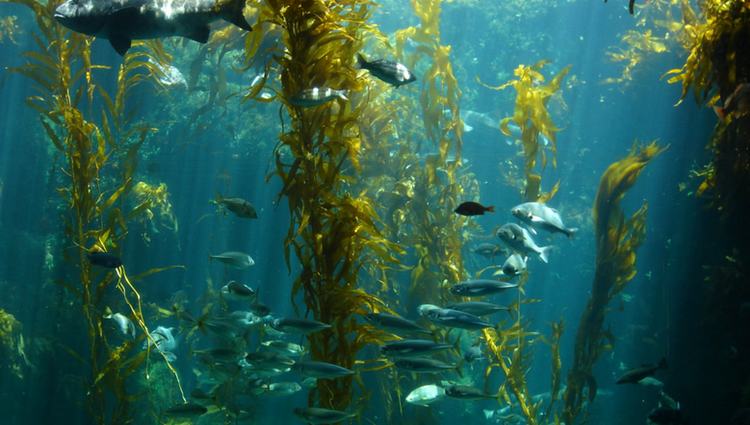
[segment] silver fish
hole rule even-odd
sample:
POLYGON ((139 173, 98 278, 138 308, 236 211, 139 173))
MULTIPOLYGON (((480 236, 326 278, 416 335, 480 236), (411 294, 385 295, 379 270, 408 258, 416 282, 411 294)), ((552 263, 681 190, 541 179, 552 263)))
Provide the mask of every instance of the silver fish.
POLYGON ((524 273, 527 271, 527 267, 526 258, 520 254, 514 253, 507 258, 499 272, 506 276, 514 277, 524 273))
POLYGON ((144 344, 144 349, 154 347, 163 354, 167 361, 172 362, 177 359, 174 353, 177 347, 177 342, 172 333, 174 328, 169 328, 158 326, 157 328, 150 332, 151 338, 154 340, 148 339, 144 344))
POLYGON ((293 370, 299 372, 302 376, 323 379, 330 379, 353 375, 355 372, 351 370, 335 364, 318 361, 299 361, 293 366, 293 370))
POLYGON ((434 384, 420 386, 413 390, 406 396, 405 401, 411 404, 427 407, 434 402, 441 400, 445 397, 445 390, 441 387, 434 384))
POLYGON ((315 88, 305 89, 288 100, 292 105, 302 107, 313 107, 325 104, 326 103, 335 99, 339 99, 344 101, 348 101, 346 90, 338 90, 325 87, 313 87, 315 88))
POLYGON ((260 344, 265 347, 278 353, 283 354, 289 356, 293 356, 298 357, 304 354, 306 351, 305 347, 301 345, 289 342, 277 340, 273 340, 271 341, 265 341, 260 344))
POLYGON ((240 301, 244 301, 253 300, 257 298, 257 292, 253 289, 242 283, 235 281, 230 281, 225 285, 221 288, 221 292, 224 297, 231 300, 240 301))
POLYGON ((417 373, 436 373, 448 370, 457 370, 458 366, 453 364, 449 364, 435 359, 427 358, 406 358, 402 359, 398 359, 394 362, 394 366, 399 369, 417 373))
POLYGON ((373 76, 387 83, 397 87, 416 81, 416 78, 410 70, 404 65, 400 63, 381 59, 369 61, 362 55, 358 54, 357 58, 359 68, 368 70, 373 76))
POLYGON ((556 209, 549 207, 545 204, 537 202, 528 202, 516 206, 511 209, 511 213, 520 220, 528 224, 533 227, 542 229, 552 233, 564 233, 567 237, 571 237, 579 230, 575 228, 566 228, 559 213, 556 209))
POLYGON ((364 316, 369 323, 389 331, 397 334, 401 332, 408 333, 414 333, 428 335, 433 335, 430 331, 421 327, 414 322, 413 321, 396 316, 384 313, 369 313, 364 316))
POLYGON ((122 335, 127 336, 131 338, 135 338, 135 327, 131 320, 126 316, 120 313, 113 313, 108 308, 103 316, 104 319, 112 320, 116 325, 118 329, 122 335))
POLYGON ((482 320, 478 317, 468 313, 461 311, 446 308, 442 308, 428 304, 419 305, 419 313, 437 325, 470 330, 478 330, 494 326, 482 320))
POLYGON ((455 295, 462 296, 483 296, 503 292, 509 289, 516 288, 518 284, 495 280, 483 279, 476 279, 462 282, 451 287, 450 292, 455 295))
POLYGON ((285 396, 293 394, 301 391, 302 387, 298 383, 294 382, 277 382, 266 385, 263 387, 264 391, 263 394, 273 396, 285 396))
POLYGON ((54 18, 62 25, 74 31, 88 35, 108 39, 113 47, 120 55, 124 55, 131 46, 132 39, 148 39, 175 36, 181 36, 203 43, 208 41, 210 34, 209 24, 221 18, 247 31, 252 29, 243 16, 244 0, 67 0, 55 9, 54 18))
POLYGON ((276 318, 271 323, 271 327, 278 331, 289 333, 309 334, 327 329, 331 327, 330 325, 315 320, 291 318, 276 318))
POLYGON ((337 423, 356 417, 357 413, 350 413, 342 411, 327 409, 310 407, 308 408, 294 408, 293 413, 305 421, 312 424, 329 424, 337 423))
POLYGON ((230 251, 215 255, 209 255, 209 258, 220 261, 228 266, 238 269, 245 269, 254 265, 255 263, 253 259, 247 254, 240 252, 233 251, 230 251))
POLYGON ((456 303, 448 305, 447 308, 460 311, 471 314, 475 316, 483 316, 493 314, 502 311, 510 311, 508 307, 486 302, 473 301, 469 302, 456 303))
POLYGON ((252 204, 246 200, 241 198, 224 198, 220 194, 211 202, 226 210, 230 211, 240 218, 257 219, 258 216, 256 211, 252 204))
POLYGON ((548 263, 548 253, 552 248, 551 246, 539 247, 535 242, 528 231, 514 223, 509 223, 502 226, 497 230, 496 235, 512 249, 518 253, 526 255, 533 253, 537 254, 542 261, 548 263))
POLYGON ((380 349, 382 354, 392 357, 407 357, 420 356, 428 354, 453 348, 451 344, 437 343, 431 340, 411 339, 406 339, 385 343, 380 349))

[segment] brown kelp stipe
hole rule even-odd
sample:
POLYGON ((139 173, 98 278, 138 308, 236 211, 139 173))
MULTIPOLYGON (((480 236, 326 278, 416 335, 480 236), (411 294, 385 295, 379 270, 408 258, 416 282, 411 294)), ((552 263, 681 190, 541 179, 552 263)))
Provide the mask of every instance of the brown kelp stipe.
POLYGON ((636 182, 638 177, 648 163, 667 148, 652 143, 645 146, 635 146, 627 157, 610 165, 602 177, 593 210, 597 251, 595 272, 590 298, 582 315, 576 335, 574 362, 568 374, 567 387, 564 396, 563 418, 565 423, 572 424, 583 411, 585 399, 592 401, 596 395, 597 387, 592 368, 603 353, 613 348, 614 337, 604 324, 608 304, 636 275, 636 251, 645 239, 647 204, 643 204, 632 216, 626 218, 620 204, 626 193, 636 182), (583 394, 587 388, 587 399, 583 394))
MULTIPOLYGON (((38 94, 28 98, 27 104, 40 113, 40 121, 50 142, 65 159, 64 185, 58 189, 67 208, 65 234, 78 253, 67 259, 79 274, 59 281, 78 301, 89 338, 88 354, 81 355, 69 349, 70 354, 88 365, 90 372, 87 393, 87 406, 95 424, 125 424, 131 422, 130 404, 133 398, 127 393, 126 380, 139 369, 149 354, 140 350, 142 338, 126 341, 116 346, 112 345, 103 329, 104 297, 108 288, 117 288, 122 295, 124 307, 147 338, 151 340, 141 309, 141 298, 133 282, 164 269, 149 270, 136 278, 128 279, 124 265, 107 271, 93 269, 86 255, 94 251, 116 252, 120 241, 126 236, 128 222, 139 217, 143 209, 125 210, 125 200, 132 190, 138 151, 154 129, 144 124, 135 124, 130 121, 132 111, 126 109, 127 94, 136 85, 151 78, 157 71, 153 62, 164 56, 160 44, 152 43, 126 57, 117 74, 116 91, 113 97, 93 81, 93 72, 109 68, 91 63, 91 38, 68 32, 51 18, 58 2, 52 1, 45 4, 34 0, 17 0, 34 12, 39 32, 33 36, 38 50, 26 52, 27 63, 14 70, 34 81, 38 94), (94 101, 104 105, 101 117, 92 113, 94 101), (110 166, 114 161, 120 163, 119 171, 110 166)), ((168 364, 176 379, 176 371, 168 364)))

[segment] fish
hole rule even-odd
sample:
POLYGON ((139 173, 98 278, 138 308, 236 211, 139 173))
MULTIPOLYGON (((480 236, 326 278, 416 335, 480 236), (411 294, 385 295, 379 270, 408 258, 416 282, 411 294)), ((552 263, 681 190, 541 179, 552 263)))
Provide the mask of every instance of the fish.
POLYGON ((475 361, 484 359, 485 357, 479 345, 469 347, 464 353, 462 358, 468 363, 472 363, 475 361))
POLYGON ((478 245, 472 249, 472 253, 483 256, 489 259, 493 259, 497 255, 502 254, 506 251, 504 248, 494 244, 490 243, 483 243, 478 245))
POLYGON ((263 395, 278 396, 285 396, 293 394, 298 392, 302 390, 302 387, 298 383, 294 382, 277 382, 262 386, 263 390, 263 395))
POLYGON ((464 132, 472 132, 476 127, 482 126, 491 129, 499 130, 499 119, 494 119, 487 114, 471 110, 461 110, 461 117, 464 127, 464 132))
POLYGON ((293 411, 294 414, 310 424, 332 424, 341 422, 350 419, 355 418, 358 414, 341 411, 314 407, 310 407, 306 408, 295 408, 293 411))
POLYGON ((118 329, 122 335, 127 336, 131 338, 135 338, 135 327, 132 321, 126 316, 120 313, 114 313, 107 307, 103 316, 104 319, 111 320, 115 323, 118 329))
POLYGON ((230 281, 225 285, 221 288, 221 292, 224 297, 228 299, 238 301, 242 301, 253 300, 257 298, 257 292, 253 289, 242 283, 235 281, 230 281))
POLYGON ((391 357, 407 357, 420 356, 428 354, 453 348, 453 346, 449 344, 439 343, 429 340, 413 339, 405 339, 386 343, 380 347, 381 354, 391 357))
POLYGON ((322 105, 335 99, 339 99, 343 101, 348 101, 348 90, 340 90, 324 87, 315 87, 303 90, 289 99, 289 101, 292 105, 300 107, 313 107, 322 105))
POLYGON ((270 308, 262 303, 255 302, 251 304, 250 304, 248 308, 254 314, 260 317, 264 317, 268 316, 271 312, 270 308))
POLYGON ((502 240, 512 249, 518 253, 526 255, 533 253, 537 254, 542 261, 548 263, 548 253, 554 247, 550 246, 539 247, 535 242, 527 230, 514 223, 509 223, 500 227, 496 232, 496 236, 502 240))
POLYGON ((159 83, 166 87, 182 87, 186 89, 188 88, 187 82, 183 74, 175 66, 168 64, 163 64, 155 60, 151 57, 148 57, 148 62, 155 66, 160 71, 156 77, 159 83))
POLYGON ((117 256, 113 254, 106 252, 90 252, 86 254, 86 255, 89 262, 93 265, 105 268, 115 269, 120 267, 123 265, 121 259, 117 256))
POLYGON ((172 362, 177 359, 174 353, 177 347, 177 342, 172 332, 174 328, 159 326, 150 332, 151 339, 147 339, 144 343, 144 349, 148 349, 154 347, 163 354, 167 361, 172 362))
POLYGON ((434 323, 438 325, 469 330, 479 330, 492 327, 494 326, 482 320, 478 317, 471 314, 460 311, 447 308, 442 308, 429 304, 423 304, 419 306, 419 313, 434 323))
POLYGON ((331 363, 319 361, 299 361, 291 368, 298 372, 303 376, 321 379, 332 379, 346 376, 355 375, 354 371, 344 367, 331 363))
POLYGON ((255 263, 253 259, 247 254, 240 252, 233 251, 229 251, 220 254, 214 255, 209 255, 209 259, 214 259, 219 261, 231 267, 238 269, 245 269, 254 265, 255 263))
POLYGON ((268 349, 281 354, 289 356, 293 356, 298 357, 306 353, 306 349, 304 346, 297 344, 289 342, 277 340, 273 340, 269 341, 265 341, 260 344, 268 349))
MULTIPOLYGON (((505 133, 501 127, 501 132, 507 136, 511 137, 516 140, 520 143, 520 139, 522 139, 522 133, 521 129, 517 124, 513 122, 509 122, 507 126, 509 133, 505 133)), ((542 141, 543 146, 547 146, 550 144, 550 140, 543 133, 539 132, 538 135, 538 140, 542 141)), ((511 140, 507 142, 508 146, 513 144, 511 140)))
POLYGON ((205 44, 210 36, 210 23, 222 19, 248 31, 253 30, 242 14, 245 0, 176 0, 172 1, 150 0, 67 0, 55 9, 54 19, 63 26, 73 31, 87 35, 108 39, 115 51, 124 56, 130 48, 133 40, 180 36, 205 44))
POLYGON ((483 316, 493 314, 502 311, 511 311, 508 307, 486 302, 474 301, 469 302, 464 302, 451 304, 447 306, 447 308, 471 314, 475 316, 483 316))
POLYGON ((369 313, 363 317, 370 323, 374 325, 397 334, 401 332, 423 334, 428 335, 432 335, 432 332, 419 326, 413 321, 396 316, 384 313, 369 313))
POLYGON ((413 390, 406 396, 405 401, 408 403, 420 406, 428 407, 432 403, 442 400, 445 396, 445 390, 440 386, 433 384, 421 386, 413 390))
POLYGON ((451 293, 458 296, 481 296, 493 294, 506 291, 506 290, 518 287, 518 284, 488 279, 478 279, 461 282, 449 288, 451 293))
POLYGON ((243 360, 250 368, 265 369, 271 369, 288 370, 295 364, 294 360, 277 352, 265 351, 257 351, 259 352, 247 353, 243 360))
POLYGON ((394 361, 394 366, 399 369, 417 373, 436 373, 448 370, 458 370, 458 365, 446 363, 435 359, 427 358, 418 358, 410 358, 398 359, 394 361))
POLYGON ((664 384, 663 382, 651 376, 648 376, 638 381, 639 386, 640 385, 647 386, 652 386, 657 388, 661 388, 665 385, 664 384))
POLYGON ((214 348, 198 350, 193 350, 192 353, 197 356, 210 361, 215 362, 232 363, 238 361, 244 354, 232 349, 219 347, 220 348, 214 348))
POLYGON ((165 410, 164 414, 168 416, 187 418, 199 417, 206 413, 208 410, 206 407, 196 403, 190 402, 175 405, 165 410))
POLYGON ((244 199, 236 197, 230 198, 225 198, 220 194, 218 194, 215 200, 210 201, 225 211, 227 210, 235 214, 237 217, 251 219, 257 219, 258 217, 257 213, 254 207, 251 203, 244 199))
POLYGON ((666 358, 662 358, 658 364, 654 365, 645 365, 628 370, 621 376, 617 379, 616 384, 638 383, 645 378, 653 376, 659 369, 668 369, 666 358))
POLYGON ((460 385, 450 385, 445 388, 445 394, 450 397, 455 398, 467 400, 496 399, 497 395, 486 394, 482 390, 470 386, 460 385))
POLYGON ((494 206, 490 206, 486 207, 476 202, 471 201, 467 201, 460 204, 454 211, 457 214, 467 216, 471 216, 484 215, 485 212, 494 212, 494 206))
POLYGON ((514 253, 507 258, 499 272, 500 272, 504 275, 514 277, 524 273, 527 271, 527 258, 518 253, 514 253))
POLYGON ((361 54, 357 54, 357 63, 360 68, 368 70, 370 74, 383 81, 397 88, 403 85, 416 81, 414 74, 404 65, 398 62, 381 59, 369 61, 361 54))
POLYGON ((287 318, 276 318, 271 323, 271 327, 276 330, 281 332, 288 333, 309 334, 331 328, 331 325, 314 320, 307 319, 287 318))
POLYGON ((511 213, 517 218, 535 228, 539 228, 547 231, 551 233, 564 233, 568 238, 573 237, 578 230, 577 228, 569 228, 565 226, 559 213, 557 210, 539 202, 528 202, 516 206, 511 209, 511 213))
POLYGON ((649 424, 658 425, 682 425, 686 423, 681 408, 680 410, 679 403, 676 408, 665 406, 660 406, 652 410, 647 417, 649 424))

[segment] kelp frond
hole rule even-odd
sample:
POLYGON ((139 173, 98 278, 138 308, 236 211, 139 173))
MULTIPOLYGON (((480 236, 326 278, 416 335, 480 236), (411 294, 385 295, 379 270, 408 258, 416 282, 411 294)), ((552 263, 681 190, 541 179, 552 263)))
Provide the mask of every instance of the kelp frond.
POLYGON ((588 400, 593 400, 598 389, 592 372, 595 363, 602 354, 613 347, 614 337, 604 324, 608 304, 636 275, 636 251, 644 240, 646 233, 646 222, 647 204, 643 204, 632 216, 626 218, 620 204, 627 192, 635 183, 638 177, 648 163, 666 149, 654 143, 642 147, 635 146, 627 157, 610 165, 602 176, 593 210, 597 249, 595 274, 590 298, 581 318, 576 336, 574 362, 568 376, 564 400, 563 418, 565 423, 571 423, 582 413, 585 400, 583 396, 584 390, 588 388, 588 400))

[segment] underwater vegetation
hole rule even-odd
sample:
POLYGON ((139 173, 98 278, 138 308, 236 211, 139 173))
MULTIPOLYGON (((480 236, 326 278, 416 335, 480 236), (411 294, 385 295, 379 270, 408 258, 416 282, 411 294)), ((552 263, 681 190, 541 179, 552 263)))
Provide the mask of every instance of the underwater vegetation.
POLYGON ((24 371, 30 365, 25 352, 25 344, 22 332, 22 324, 11 314, 0 308, 0 364, 2 369, 8 369, 2 373, 21 379, 24 379, 24 371))
POLYGON ((596 267, 590 298, 582 315, 576 335, 574 360, 568 374, 564 396, 564 408, 562 416, 565 423, 572 424, 581 413, 585 400, 593 401, 597 392, 597 385, 592 372, 595 363, 603 353, 613 349, 614 336, 604 325, 607 308, 610 302, 636 275, 636 251, 643 242, 646 234, 646 216, 648 208, 646 202, 628 218, 619 205, 627 192, 636 182, 638 177, 648 163, 667 148, 652 143, 644 146, 635 146, 627 157, 610 165, 602 176, 593 209, 596 241, 596 267))

